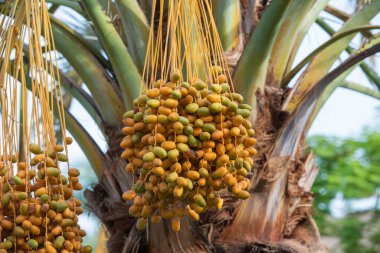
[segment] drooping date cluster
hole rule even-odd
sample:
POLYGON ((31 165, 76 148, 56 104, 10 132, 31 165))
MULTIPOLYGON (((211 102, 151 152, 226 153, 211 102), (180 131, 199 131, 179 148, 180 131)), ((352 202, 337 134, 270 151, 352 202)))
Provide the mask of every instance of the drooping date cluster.
MULTIPOLYGON (((78 169, 72 168, 68 169, 68 176, 63 175, 59 166, 59 162, 67 162, 67 155, 63 153, 64 147, 57 144, 51 151, 45 152, 38 144, 30 144, 29 151, 33 154, 30 162, 17 162, 15 156, 11 157, 0 163, 0 213, 0 253, 14 252, 43 253, 68 253, 73 252, 88 253, 92 251, 91 246, 82 246, 82 239, 87 233, 79 227, 78 217, 83 211, 80 201, 72 196, 75 190, 81 190, 82 186, 78 178, 80 173, 78 169)), ((73 140, 68 137, 65 143, 70 144, 73 140)))
POLYGON ((125 126, 122 131, 126 135, 120 144, 124 151, 120 157, 128 160, 127 171, 134 175, 134 183, 133 188, 123 194, 123 199, 133 202, 128 212, 132 215, 139 218, 136 224, 138 229, 144 229, 149 219, 154 223, 158 223, 162 218, 171 220, 172 229, 177 232, 180 230, 180 220, 185 214, 194 220, 198 220, 200 214, 213 207, 220 209, 223 204, 223 199, 219 197, 219 191, 226 188, 237 198, 246 200, 249 196, 250 181, 248 177, 252 169, 253 162, 250 156, 254 155, 257 151, 253 146, 256 142, 250 120, 251 106, 243 103, 243 96, 237 93, 232 92, 220 67, 215 66, 212 70, 214 75, 212 84, 208 85, 203 81, 198 79, 193 82, 180 82, 182 76, 178 70, 174 70, 171 74, 169 83, 158 79, 149 89, 144 91, 134 102, 135 109, 125 113, 123 121, 125 126))

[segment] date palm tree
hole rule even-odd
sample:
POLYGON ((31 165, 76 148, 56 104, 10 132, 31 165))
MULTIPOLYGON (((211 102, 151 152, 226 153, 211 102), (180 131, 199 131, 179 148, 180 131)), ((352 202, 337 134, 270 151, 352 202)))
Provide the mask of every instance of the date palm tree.
POLYGON ((60 75, 68 106, 73 98, 81 104, 100 128, 109 148, 104 153, 76 116, 67 111, 66 120, 67 127, 84 152, 100 182, 85 193, 89 206, 105 226, 108 237, 107 249, 111 252, 326 252, 326 248, 322 245, 317 227, 313 219, 312 195, 311 188, 318 172, 313 155, 304 153, 306 133, 324 104, 339 86, 380 99, 380 78, 376 72, 364 59, 380 51, 380 37, 374 33, 380 28, 369 23, 380 11, 380 0, 374 0, 370 3, 361 4, 354 14, 350 15, 329 5, 327 0, 212 0, 214 16, 236 88, 256 109, 253 119, 258 141, 254 180, 250 198, 242 203, 224 193, 225 204, 222 210, 206 212, 199 222, 184 221, 180 233, 172 232, 169 224, 163 222, 158 225, 150 226, 143 232, 135 230, 136 219, 128 214, 129 205, 121 199, 121 193, 131 188, 131 179, 125 170, 126 162, 120 158, 121 149, 119 145, 121 140, 122 114, 132 107, 132 101, 138 94, 148 40, 149 28, 148 22, 151 18, 152 0, 47 0, 50 4, 52 27, 57 50, 67 64, 55 66, 60 75), (332 37, 295 65, 295 59, 302 41, 315 22, 332 37), (347 82, 345 77, 356 68, 360 68, 374 87, 368 88, 359 83, 347 82), (84 21, 93 30, 82 32, 80 20, 71 19, 69 25, 65 16, 53 14, 61 7, 82 17, 84 21), (344 24, 335 31, 320 15, 323 10, 342 20, 344 24), (358 33, 364 38, 362 46, 358 50, 349 44, 358 33), (344 50, 350 55, 347 59, 335 64, 344 50), (85 92, 84 85, 89 89, 85 92))

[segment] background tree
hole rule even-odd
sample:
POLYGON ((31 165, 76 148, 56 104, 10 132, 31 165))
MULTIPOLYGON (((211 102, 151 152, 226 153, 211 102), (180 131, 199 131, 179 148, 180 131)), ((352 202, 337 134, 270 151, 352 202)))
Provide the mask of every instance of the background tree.
POLYGON ((229 64, 233 73, 234 83, 240 93, 245 94, 247 102, 257 107, 254 124, 257 132, 259 154, 255 158, 256 165, 252 193, 248 201, 238 202, 226 193, 224 210, 205 213, 198 223, 186 223, 178 234, 171 232, 167 223, 149 227, 146 233, 136 231, 134 227, 135 218, 128 216, 128 204, 121 201, 120 194, 130 188, 132 183, 125 170, 125 161, 120 159, 121 121, 124 111, 131 107, 133 98, 137 96, 147 41, 152 1, 140 0, 83 0, 79 1, 63 0, 47 0, 51 3, 52 25, 57 49, 68 65, 56 66, 61 75, 65 94, 81 104, 100 128, 109 148, 105 153, 74 115, 67 110, 66 116, 67 128, 82 148, 100 181, 96 186, 86 192, 87 203, 105 225, 109 236, 108 246, 109 252, 229 252, 324 252, 325 248, 321 244, 318 230, 312 217, 312 195, 310 191, 317 173, 313 155, 304 156, 305 135, 319 110, 335 89, 340 86, 379 98, 380 78, 372 68, 362 60, 380 51, 379 36, 372 34, 380 26, 371 26, 370 21, 380 10, 380 1, 376 0, 367 5, 358 4, 358 11, 351 16, 328 5, 328 0, 279 0, 267 1, 243 0, 213 1, 214 14, 229 64), (295 58, 305 35, 314 22, 333 36, 295 66, 295 58), (62 17, 52 15, 60 7, 68 8, 82 16, 86 23, 85 28, 91 27, 94 32, 93 37, 88 37, 74 19, 69 24, 61 21, 62 17), (367 88, 360 84, 343 81, 354 67, 360 67, 375 86, 367 88), (341 28, 335 32, 319 15, 324 10, 346 21, 341 28), (350 42, 360 32, 364 38, 360 48, 350 47, 350 42), (344 62, 334 65, 343 51, 347 51, 350 55, 344 62), (70 69, 70 76, 65 72, 70 69))
POLYGON ((316 180, 313 189, 315 193, 316 220, 319 226, 321 234, 327 236, 337 236, 340 240, 340 244, 344 252, 366 252, 370 253, 378 252, 380 248, 380 232, 378 224, 379 212, 379 202, 380 170, 379 172, 380 161, 378 153, 380 146, 380 133, 372 129, 366 129, 360 136, 353 138, 338 138, 319 136, 314 136, 308 140, 311 149, 317 157, 317 163, 320 169, 319 175, 316 180), (340 195, 340 202, 345 204, 339 214, 340 218, 333 218, 334 200, 340 195), (359 207, 358 202, 370 202, 366 198, 375 198, 374 205, 359 207))

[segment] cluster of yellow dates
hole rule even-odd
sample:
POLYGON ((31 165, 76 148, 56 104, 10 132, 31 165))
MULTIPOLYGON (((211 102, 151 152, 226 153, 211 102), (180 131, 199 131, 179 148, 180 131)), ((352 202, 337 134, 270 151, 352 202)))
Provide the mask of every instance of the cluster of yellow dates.
MULTIPOLYGON (((79 227, 78 217, 83 211, 80 201, 73 197, 73 191, 83 189, 78 177, 80 173, 78 169, 72 168, 68 169, 68 177, 64 176, 59 168, 59 162, 68 162, 68 157, 63 153, 64 147, 57 144, 52 151, 44 152, 38 144, 30 144, 29 150, 33 155, 29 163, 16 161, 16 157, 12 157, 0 163, 0 253, 14 252, 19 253, 75 253, 88 253, 92 251, 91 246, 82 246, 82 239, 87 233, 79 227)), ((65 142, 70 145, 72 140, 69 136, 65 142)))
POLYGON ((120 145, 124 150, 121 157, 128 160, 127 171, 137 177, 132 189, 123 194, 123 199, 133 201, 128 213, 138 218, 136 225, 138 229, 144 229, 149 219, 154 223, 158 223, 162 218, 171 220, 172 230, 178 232, 180 228, 180 218, 186 215, 195 220, 199 220, 199 215, 211 207, 222 208, 223 199, 219 197, 219 191, 226 188, 239 199, 247 199, 249 195, 250 183, 249 176, 253 163, 251 156, 257 152, 253 146, 256 142, 255 133, 250 122, 251 106, 243 103, 243 98, 240 94, 231 92, 225 76, 219 66, 212 67, 214 77, 211 86, 198 79, 191 83, 181 81, 181 73, 177 70, 172 71, 169 82, 158 80, 133 102, 135 109, 125 113, 123 121, 125 126, 122 131, 125 136, 120 145))

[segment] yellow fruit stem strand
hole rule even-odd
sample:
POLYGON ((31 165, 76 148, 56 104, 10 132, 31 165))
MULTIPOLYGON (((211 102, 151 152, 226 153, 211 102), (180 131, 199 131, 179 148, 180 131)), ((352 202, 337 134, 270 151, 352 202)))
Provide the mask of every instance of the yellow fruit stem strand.
MULTIPOLYGON (((140 96, 142 93, 142 89, 145 85, 147 88, 151 88, 150 84, 148 84, 149 68, 148 70, 149 62, 149 58, 151 54, 151 46, 153 42, 154 30, 154 25, 152 25, 150 28, 147 45, 146 56, 145 54, 145 59, 142 76, 140 83, 140 96)), ((154 1, 153 0, 151 22, 149 23, 154 24, 154 18, 155 14, 156 2, 154 1)))
MULTIPOLYGON (((216 45, 217 45, 220 59, 220 63, 221 63, 224 74, 226 74, 228 79, 227 80, 231 87, 233 92, 235 92, 234 83, 233 85, 232 79, 228 65, 224 57, 223 48, 223 46, 219 36, 218 37, 217 27, 215 23, 215 20, 211 19, 212 27, 214 33, 216 45)), ((209 12, 211 16, 212 14, 212 8, 209 6, 207 6, 209 12)))
MULTIPOLYGON (((173 15, 173 2, 177 2, 175 1, 169 1, 169 11, 168 15, 169 19, 167 26, 166 42, 163 54, 163 58, 161 58, 161 76, 163 80, 166 80, 169 73, 165 70, 168 69, 169 72, 169 69, 167 59, 168 50, 169 42, 168 44, 169 36, 172 32, 173 28, 175 28, 175 22, 173 25, 173 19, 176 19, 177 15, 175 12, 173 15)), ((171 40, 169 41, 173 42, 173 40, 174 36, 171 36, 171 40)), ((162 27, 159 27, 160 31, 164 30, 162 28, 162 27)), ((165 14, 164 13, 163 10, 160 14, 161 15, 165 14)), ((172 46, 170 52, 172 52, 172 48, 173 50, 172 46)), ((170 59, 170 54, 169 57, 170 59)))
MULTIPOLYGON (((187 63, 186 60, 188 55, 187 44, 188 43, 179 43, 179 47, 180 45, 181 47, 179 50, 183 54, 181 60, 181 54, 178 54, 178 58, 179 66, 182 66, 180 70, 183 71, 183 67, 186 61, 186 78, 186 79, 182 77, 183 79, 188 80, 189 74, 188 61, 187 63), (183 52, 182 50, 182 45, 183 47, 183 52)), ((184 12, 184 16, 183 18, 180 14, 179 18, 179 22, 184 25, 181 25, 179 26, 180 30, 177 34, 178 38, 176 39, 180 42, 181 42, 181 36, 185 38, 186 38, 187 34, 185 34, 184 30, 184 26, 186 25, 185 21, 187 18, 187 12, 184 12)), ((184 41, 189 41, 188 39, 184 39, 184 41)))
MULTIPOLYGON (((162 30, 163 16, 164 8, 164 4, 161 0, 160 5, 160 14, 158 28, 157 40, 156 43, 152 61, 152 65, 153 71, 151 77, 151 82, 152 84, 157 76, 159 58, 162 57, 159 53, 160 51, 162 40, 162 34, 161 36, 162 30)), ((161 77, 162 79, 164 78, 162 77, 161 77)))
MULTIPOLYGON (((210 62, 208 68, 210 70, 212 65, 219 65, 224 61, 220 60, 222 59, 221 54, 223 54, 223 50, 222 52, 218 51, 218 49, 216 46, 217 40, 218 42, 217 38, 214 38, 213 34, 212 25, 210 21, 211 18, 208 18, 208 15, 211 15, 206 13, 204 6, 209 1, 206 1, 205 4, 199 3, 199 8, 201 11, 200 18, 199 16, 200 22, 205 23, 208 28, 205 32, 204 36, 210 51, 211 51, 211 56, 209 56, 210 62), (211 61, 214 60, 214 62, 211 61)), ((212 81, 213 76, 216 80, 217 78, 217 74, 212 72, 210 76, 210 77, 212 81)))
MULTIPOLYGON (((153 31, 150 35, 152 42, 150 52, 151 50, 151 58, 149 63, 151 64, 150 76, 148 76, 147 83, 152 84, 153 84, 154 80, 156 76, 157 69, 158 55, 158 48, 160 44, 160 30, 159 28, 162 22, 161 17, 160 15, 159 19, 159 23, 157 29, 157 37, 155 43, 153 43, 154 39, 154 29, 155 31, 154 22, 155 11, 157 4, 157 0, 153 1, 153 3, 154 7, 155 5, 154 12, 152 15, 152 22, 151 29, 153 29, 153 31)), ((162 4, 159 5, 160 13, 163 9, 162 4)))
POLYGON ((149 171, 145 177, 141 184, 144 184, 148 178, 149 174, 151 174, 152 171, 149 171))
POLYGON ((163 3, 160 2, 159 11, 160 11, 159 22, 157 28, 157 38, 155 46, 152 49, 153 51, 151 63, 152 65, 152 73, 150 78, 151 78, 150 82, 153 83, 157 76, 158 66, 159 52, 160 52, 159 48, 161 47, 162 39, 162 30, 163 14, 160 14, 164 11, 164 7, 163 3))
MULTIPOLYGON (((227 64, 224 57, 223 48, 220 38, 218 35, 217 28, 215 22, 213 18, 209 19, 213 36, 212 41, 215 43, 217 55, 220 61, 217 63, 222 65, 223 72, 228 75, 227 76, 228 80, 233 92, 235 92, 234 87, 228 65, 227 64)), ((207 12, 210 17, 212 17, 212 9, 211 5, 209 1, 205 1, 205 5, 207 9, 207 12)), ((204 6, 202 4, 201 6, 206 14, 206 10, 204 10, 204 6)))

